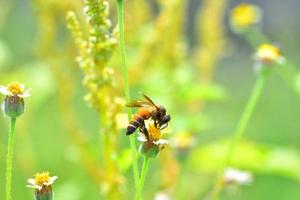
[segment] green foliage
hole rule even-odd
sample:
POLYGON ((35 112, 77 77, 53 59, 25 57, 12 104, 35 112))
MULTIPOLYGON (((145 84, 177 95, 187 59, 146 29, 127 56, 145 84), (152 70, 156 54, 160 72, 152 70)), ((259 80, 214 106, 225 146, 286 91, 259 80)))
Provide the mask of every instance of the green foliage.
MULTIPOLYGON (((283 176, 297 180, 300 180, 300 153, 297 149, 289 147, 279 147, 261 144, 257 144, 249 141, 242 141, 237 147, 236 153, 231 166, 252 171, 256 174, 263 174, 272 175, 283 176)), ((228 147, 228 140, 224 140, 211 143, 197 148, 192 154, 189 161, 193 170, 200 172, 207 172, 211 173, 219 169, 222 165, 222 163, 225 158, 225 153, 228 147)))

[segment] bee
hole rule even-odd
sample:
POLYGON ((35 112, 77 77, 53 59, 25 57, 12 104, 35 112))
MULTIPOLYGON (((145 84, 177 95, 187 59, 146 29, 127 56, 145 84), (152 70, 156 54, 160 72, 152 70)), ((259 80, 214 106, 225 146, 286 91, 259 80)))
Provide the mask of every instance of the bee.
POLYGON ((141 132, 147 134, 148 131, 146 129, 144 120, 151 119, 154 121, 154 124, 156 128, 163 129, 167 127, 169 122, 171 118, 169 114, 167 116, 165 107, 164 107, 160 105, 156 105, 149 97, 144 94, 141 95, 146 99, 143 101, 134 101, 126 105, 129 107, 135 107, 139 108, 137 112, 133 115, 127 127, 127 130, 126 135, 130 135, 136 131, 139 128, 141 132))

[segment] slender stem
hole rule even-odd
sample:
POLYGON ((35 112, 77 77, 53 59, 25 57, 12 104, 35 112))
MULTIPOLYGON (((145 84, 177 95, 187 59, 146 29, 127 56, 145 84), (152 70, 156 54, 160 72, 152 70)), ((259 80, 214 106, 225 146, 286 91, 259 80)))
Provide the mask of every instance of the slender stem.
MULTIPOLYGON (((130 102, 130 91, 128 77, 128 71, 126 65, 126 53, 125 49, 124 28, 124 9, 123 0, 118 0, 117 2, 118 11, 119 31, 119 43, 122 66, 122 73, 124 81, 124 88, 126 100, 128 102, 130 102)), ((138 185, 139 174, 138 167, 137 156, 137 152, 136 143, 134 135, 130 135, 130 145, 132 153, 133 161, 133 167, 134 181, 136 189, 137 189, 138 185)), ((131 115, 131 109, 129 107, 128 112, 128 118, 130 121, 131 115)))
POLYGON ((250 119, 257 104, 259 98, 263 90, 264 85, 269 71, 264 70, 262 68, 255 83, 254 87, 252 91, 249 99, 240 119, 236 128, 236 130, 233 139, 230 144, 229 148, 226 155, 225 166, 226 167, 231 164, 230 163, 237 145, 246 129, 250 119))
POLYGON ((270 72, 269 66, 261 66, 261 68, 254 86, 249 99, 244 110, 240 119, 237 125, 235 133, 227 151, 225 155, 225 162, 224 162, 218 177, 215 183, 212 193, 212 199, 218 199, 218 196, 222 188, 222 183, 221 179, 224 171, 226 167, 228 167, 231 163, 237 145, 246 129, 250 119, 257 104, 259 98, 263 90, 263 89, 266 79, 270 72))
POLYGON ((148 156, 144 156, 144 160, 142 168, 140 180, 139 179, 138 192, 136 198, 136 200, 142 200, 142 193, 145 180, 145 179, 148 169, 150 158, 148 156))
POLYGON ((12 166, 13 150, 14 140, 15 132, 16 122, 16 118, 10 118, 10 125, 8 142, 7 159, 7 164, 6 179, 7 177, 6 184, 6 200, 10 200, 11 198, 11 184, 12 170, 12 166))

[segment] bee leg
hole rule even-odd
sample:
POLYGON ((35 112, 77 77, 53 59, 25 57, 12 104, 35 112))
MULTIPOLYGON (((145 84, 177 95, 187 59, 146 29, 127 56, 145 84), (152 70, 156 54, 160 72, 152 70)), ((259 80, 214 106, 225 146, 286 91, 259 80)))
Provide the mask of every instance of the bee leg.
POLYGON ((160 130, 162 130, 168 127, 168 123, 164 124, 160 127, 160 130))
POLYGON ((154 124, 157 129, 158 127, 158 125, 157 120, 154 120, 154 124))
POLYGON ((145 122, 143 121, 140 127, 140 131, 145 135, 148 140, 149 138, 149 134, 147 129, 145 125, 145 122))

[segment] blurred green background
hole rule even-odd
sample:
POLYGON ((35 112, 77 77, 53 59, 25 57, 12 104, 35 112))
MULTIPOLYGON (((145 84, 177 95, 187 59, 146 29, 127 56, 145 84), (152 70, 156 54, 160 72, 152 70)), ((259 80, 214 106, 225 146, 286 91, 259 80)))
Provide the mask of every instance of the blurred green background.
MULTIPOLYGON (((172 117, 171 125, 173 132, 167 137, 174 138, 181 132, 188 132, 193 136, 195 143, 183 160, 175 155, 176 149, 171 147, 160 153, 159 158, 152 161, 145 185, 144 199, 153 199, 159 191, 167 192, 173 199, 180 198, 179 192, 186 199, 203 199, 211 188, 225 148, 224 146, 233 132, 247 100, 255 80, 255 73, 253 69, 253 56, 254 50, 241 35, 237 35, 231 31, 228 20, 231 8, 242 1, 176 0, 158 1, 136 0, 127 0, 125 4, 125 18, 127 53, 132 99, 140 99, 139 91, 143 91, 157 102, 166 106, 172 117), (201 48, 209 49, 212 41, 218 50, 207 53, 214 61, 209 65, 211 72, 205 71, 205 58, 201 57, 201 48)), ((106 195, 107 183, 96 180, 93 176, 93 171, 101 170, 105 160, 101 149, 103 144, 100 129, 99 114, 87 105, 83 98, 87 91, 82 84, 83 72, 76 63, 77 51, 66 22, 66 12, 73 9, 79 17, 84 15, 82 1, 36 0, 29 1, 15 0, 8 1, 0 0, 0 84, 5 85, 15 80, 32 88, 32 96, 26 100, 26 113, 18 120, 14 156, 13 185, 13 199, 33 199, 33 190, 26 188, 26 181, 36 173, 45 170, 60 177, 54 185, 55 199, 79 200, 84 199, 110 199, 106 195)), ((237 152, 236 167, 251 171, 255 181, 249 186, 239 187, 235 190, 223 189, 220 199, 264 199, 295 200, 300 198, 300 145, 298 120, 300 116, 299 100, 300 96, 300 76, 297 65, 300 61, 297 53, 299 49, 299 10, 300 2, 295 0, 267 0, 263 1, 246 1, 260 7, 263 11, 263 18, 257 27, 273 41, 279 43, 288 64, 281 66, 285 78, 274 72, 268 81, 243 138, 242 144, 237 152)), ((128 156, 129 142, 124 129, 120 129, 117 139, 120 151, 115 155, 111 155, 123 177, 121 187, 122 199, 133 199, 134 186, 130 160, 128 156)), ((5 171, 8 124, 7 117, 1 116, 0 124, 0 199, 4 199, 5 171)), ((116 93, 123 98, 122 82, 118 49, 117 49, 108 65, 114 69, 117 87, 116 93)), ((116 2, 111 0, 109 17, 116 26, 116 2)), ((88 32, 87 24, 82 26, 88 32)), ((84 24, 83 16, 79 19, 84 24)))

